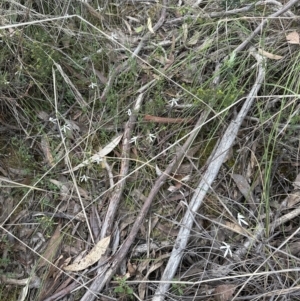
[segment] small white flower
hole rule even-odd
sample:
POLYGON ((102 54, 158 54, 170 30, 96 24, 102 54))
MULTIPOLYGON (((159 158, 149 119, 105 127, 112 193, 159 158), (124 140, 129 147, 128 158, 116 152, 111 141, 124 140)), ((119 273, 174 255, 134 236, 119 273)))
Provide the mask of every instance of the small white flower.
POLYGON ((70 124, 67 124, 67 123, 62 126, 62 130, 65 134, 66 132, 71 130, 70 124))
POLYGON ((148 137, 146 138, 149 142, 153 142, 156 138, 157 137, 153 134, 149 133, 148 137))
POLYGON ((111 33, 110 37, 111 37, 112 40, 117 40, 118 39, 118 35, 115 33, 111 33))
POLYGON ((89 86, 89 88, 94 89, 96 86, 97 88, 97 83, 93 83, 93 81, 89 86))
POLYGON ((138 137, 139 136, 135 136, 131 138, 130 143, 134 143, 136 146, 136 144, 138 137))
POLYGON ((178 99, 179 101, 178 97, 176 100, 176 98, 172 98, 172 99, 168 101, 168 103, 171 107, 178 106, 178 99))
POLYGON ((103 161, 103 158, 99 156, 95 157, 93 160, 93 162, 96 162, 97 164, 101 164, 99 163, 103 161))
POLYGON ((242 214, 238 213, 237 218, 238 218, 238 222, 240 226, 244 226, 242 224, 246 225, 250 225, 244 220, 245 218, 242 214))
POLYGON ((85 175, 84 175, 79 178, 80 180, 80 182, 87 182, 90 177, 89 177, 85 175))
POLYGON ((49 121, 54 124, 57 124, 57 119, 50 117, 49 116, 49 121))
POLYGON ((232 253, 230 245, 226 244, 228 243, 223 242, 224 246, 220 247, 221 250, 225 250, 224 253, 224 257, 225 259, 227 255, 229 254, 231 258, 232 257, 232 253))
POLYGON ((131 109, 128 109, 127 113, 129 117, 130 115, 131 117, 132 111, 131 113, 131 109))
POLYGON ((101 8, 98 4, 96 11, 102 12, 104 9, 105 8, 101 8))

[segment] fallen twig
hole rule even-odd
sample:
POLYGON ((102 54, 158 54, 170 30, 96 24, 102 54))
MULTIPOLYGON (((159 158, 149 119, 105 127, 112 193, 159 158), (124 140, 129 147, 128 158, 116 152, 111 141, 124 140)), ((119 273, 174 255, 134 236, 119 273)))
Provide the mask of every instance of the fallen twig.
POLYGON ((235 49, 234 52, 238 52, 243 50, 250 42, 255 36, 261 32, 264 27, 269 21, 269 19, 277 17, 282 14, 288 10, 295 4, 299 1, 297 0, 291 0, 289 2, 276 12, 265 18, 263 20, 260 24, 248 37, 248 38, 235 49))
POLYGON ((254 52, 252 47, 252 53, 255 57, 258 63, 258 74, 255 83, 238 115, 229 125, 223 136, 216 145, 211 155, 208 160, 208 166, 200 182, 196 188, 188 209, 182 221, 182 225, 175 243, 169 260, 161 279, 161 283, 155 293, 153 301, 160 301, 164 300, 164 296, 170 285, 169 281, 173 279, 187 244, 194 219, 193 217, 194 213, 198 210, 207 192, 210 188, 212 183, 217 175, 222 164, 237 135, 239 129, 257 94, 262 84, 264 78, 265 72, 263 65, 263 59, 261 56, 254 52))
POLYGON ((123 142, 121 158, 122 157, 121 163, 120 174, 120 180, 116 183, 110 200, 109 205, 103 225, 101 231, 100 239, 110 235, 112 229, 115 222, 114 220, 115 214, 118 208, 121 197, 122 196, 126 181, 125 180, 127 176, 129 167, 130 140, 132 131, 136 122, 137 116, 142 103, 143 98, 144 94, 142 92, 137 98, 134 108, 125 127, 125 131, 123 137, 123 142))
POLYGON ((203 13, 193 16, 187 15, 170 20, 166 21, 166 24, 176 24, 181 23, 188 20, 195 19, 200 18, 198 17, 205 18, 205 17, 209 18, 224 17, 237 14, 240 13, 244 13, 251 10, 256 5, 252 4, 251 5, 247 5, 244 7, 236 9, 226 11, 201 14, 203 13))
POLYGON ((145 121, 149 121, 159 123, 190 123, 194 120, 193 119, 179 118, 174 118, 162 117, 149 115, 145 115, 144 118, 145 121))
POLYGON ((80 285, 79 284, 79 283, 74 282, 70 284, 70 285, 55 293, 50 297, 49 297, 43 301, 50 301, 57 300, 62 297, 67 295, 73 290, 80 285))
MULTIPOLYGON (((226 11, 207 13, 203 14, 203 13, 192 16, 188 15, 166 21, 166 24, 176 24, 181 23, 188 20, 195 19, 199 18, 199 17, 203 18, 207 17, 208 18, 213 18, 224 17, 222 18, 229 16, 247 12, 256 7, 260 5, 265 5, 269 3, 266 1, 259 1, 259 2, 247 5, 245 7, 239 8, 234 9, 226 11)), ((283 7, 281 3, 276 3, 277 5, 281 5, 280 9, 275 13, 277 13, 281 14, 287 11, 290 7, 294 5, 297 0, 294 0, 296 1, 286 8, 286 6, 283 7), (284 9, 284 11, 280 10, 284 9)), ((278 17, 273 14, 264 20, 266 21, 271 18, 278 17)), ((288 12, 288 15, 292 18, 296 17, 290 12, 288 12)))
POLYGON ((116 271, 121 262, 123 261, 135 238, 145 217, 147 214, 154 198, 158 192, 161 186, 166 180, 169 176, 173 169, 184 156, 204 123, 210 111, 204 111, 201 115, 189 137, 182 147, 176 155, 174 159, 168 166, 165 171, 159 176, 150 192, 133 225, 130 233, 125 241, 118 251, 113 257, 110 262, 103 266, 101 270, 98 270, 98 277, 94 281, 89 290, 85 294, 80 301, 93 301, 95 297, 93 294, 94 293, 100 292, 103 288, 109 281, 116 271))

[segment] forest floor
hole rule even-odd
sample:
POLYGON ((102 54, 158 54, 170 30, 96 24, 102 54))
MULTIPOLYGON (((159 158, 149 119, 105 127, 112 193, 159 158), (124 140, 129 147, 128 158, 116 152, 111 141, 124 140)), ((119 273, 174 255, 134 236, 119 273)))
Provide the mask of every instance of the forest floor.
POLYGON ((241 300, 300 300, 300 240, 300 170, 300 84, 300 1, 206 0, 147 0, 36 1, 2 0, 0 6, 0 148, 0 299, 9 301, 92 300, 213 300, 218 301, 241 300))

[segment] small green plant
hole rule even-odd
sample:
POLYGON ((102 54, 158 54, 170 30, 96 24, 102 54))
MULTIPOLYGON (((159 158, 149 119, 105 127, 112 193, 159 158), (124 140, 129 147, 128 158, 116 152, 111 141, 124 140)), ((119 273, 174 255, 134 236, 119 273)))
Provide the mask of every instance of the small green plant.
MULTIPOLYGON (((42 197, 40 201, 41 210, 42 212, 47 210, 50 206, 51 208, 51 201, 50 199, 46 197, 42 197)), ((53 183, 52 185, 54 185, 53 183)))
MULTIPOLYGON (((172 283, 172 291, 175 295, 179 296, 183 296, 185 287, 187 286, 184 284, 178 283, 176 282, 174 283, 172 283)), ((178 280, 176 279, 174 279, 174 281, 178 280)))
POLYGON ((54 221, 50 217, 44 216, 40 218, 38 218, 38 222, 39 222, 41 227, 44 231, 46 238, 51 237, 53 231, 54 221))
MULTIPOLYGON (((10 259, 6 258, 0 258, 0 265, 2 268, 6 267, 11 263, 10 259)), ((2 273, 2 271, 0 271, 0 276, 2 273)))
POLYGON ((20 158, 20 161, 23 162, 27 163, 32 161, 32 157, 30 153, 29 154, 29 149, 25 144, 24 142, 19 140, 17 137, 13 137, 11 141, 13 146, 15 146, 18 151, 18 154, 20 158))
POLYGON ((118 285, 114 290, 114 292, 118 294, 120 298, 128 297, 129 299, 133 299, 133 290, 126 282, 126 278, 124 277, 115 277, 115 279, 118 283, 118 285))

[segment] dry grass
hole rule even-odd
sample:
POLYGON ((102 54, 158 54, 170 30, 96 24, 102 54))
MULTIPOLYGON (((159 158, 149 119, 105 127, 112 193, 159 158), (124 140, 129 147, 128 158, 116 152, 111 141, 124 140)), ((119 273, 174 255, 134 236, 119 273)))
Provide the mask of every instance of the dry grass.
POLYGON ((237 115, 255 83, 260 67, 264 69, 265 76, 249 112, 244 120, 228 153, 199 210, 191 215, 193 222, 188 242, 164 296, 165 300, 298 300, 299 291, 299 212, 299 49, 298 20, 300 11, 297 3, 287 11, 272 15, 282 11, 282 2, 209 1, 195 1, 195 6, 175 1, 155 1, 102 2, 92 0, 89 4, 77 1, 2 1, 0 23, 0 105, 0 176, 0 230, 1 300, 94 300, 151 300, 162 283, 162 276, 178 236, 184 215, 198 185, 207 171, 210 157, 231 122, 237 115), (108 235, 111 241, 104 255, 93 264, 80 271, 68 272, 64 270, 66 266, 85 257, 100 240, 108 235), (106 280, 98 291, 90 292, 98 271, 106 280), (192 140, 181 158, 180 153, 188 138, 192 140), (203 118, 201 128, 195 129, 198 118, 203 118), (257 56, 262 58, 263 64, 259 67, 257 56), (263 21, 265 26, 254 34, 263 21), (225 256, 226 244, 231 248, 225 256))

